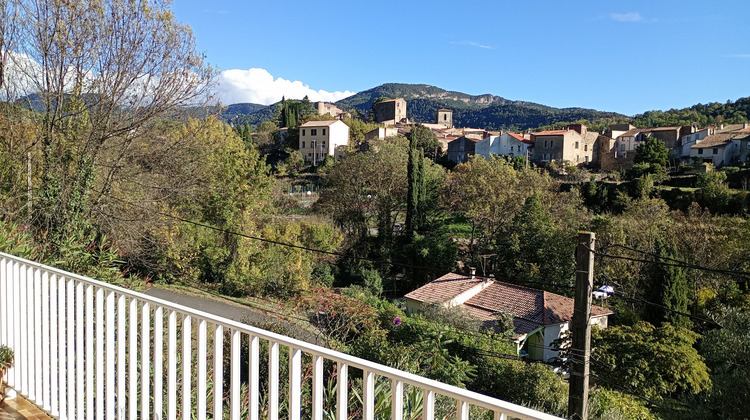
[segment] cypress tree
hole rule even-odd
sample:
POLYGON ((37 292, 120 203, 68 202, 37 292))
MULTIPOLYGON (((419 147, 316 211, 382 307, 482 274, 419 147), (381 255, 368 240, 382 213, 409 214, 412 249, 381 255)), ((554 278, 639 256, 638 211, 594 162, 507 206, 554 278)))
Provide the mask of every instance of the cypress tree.
POLYGON ((415 231, 418 227, 419 218, 418 214, 419 208, 419 194, 420 190, 418 186, 419 170, 418 156, 417 155, 418 151, 415 146, 416 142, 412 136, 410 143, 407 167, 407 182, 408 186, 407 195, 407 204, 405 224, 406 231, 410 233, 415 231))
POLYGON ((416 188, 418 192, 417 197, 417 226, 420 228, 424 228, 426 224, 426 191, 424 154, 423 150, 420 148, 416 150, 416 157, 418 162, 417 171, 416 188))
POLYGON ((665 308, 651 305, 646 311, 646 318, 651 322, 657 325, 666 322, 676 326, 691 328, 691 322, 689 318, 674 312, 688 313, 690 286, 684 267, 659 264, 663 262, 669 262, 677 256, 675 246, 669 241, 659 237, 655 240, 655 253, 654 262, 648 270, 648 284, 646 288, 647 300, 664 306, 665 308))

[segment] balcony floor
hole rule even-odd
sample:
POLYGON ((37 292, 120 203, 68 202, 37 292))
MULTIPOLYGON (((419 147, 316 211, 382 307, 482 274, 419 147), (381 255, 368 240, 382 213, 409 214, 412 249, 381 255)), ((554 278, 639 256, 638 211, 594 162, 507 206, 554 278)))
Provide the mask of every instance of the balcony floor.
POLYGON ((0 403, 0 420, 19 419, 28 419, 51 420, 51 418, 40 409, 23 398, 19 396, 12 399, 8 398, 4 402, 0 403))

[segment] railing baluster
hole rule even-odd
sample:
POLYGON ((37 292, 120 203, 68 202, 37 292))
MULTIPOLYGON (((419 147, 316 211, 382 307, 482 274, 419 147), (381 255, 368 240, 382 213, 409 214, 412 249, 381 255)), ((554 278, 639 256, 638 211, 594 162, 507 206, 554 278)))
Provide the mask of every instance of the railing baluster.
MULTIPOLYGON (((160 306, 155 308, 154 319, 154 386, 153 405, 154 419, 158 420, 162 419, 163 413, 163 362, 164 358, 163 347, 164 334, 163 336, 164 308, 160 306)), ((216 419, 221 420, 221 416, 216 419)))
POLYGON ((94 291, 92 285, 86 285, 86 312, 85 316, 86 332, 86 343, 85 341, 86 352, 86 420, 93 420, 95 417, 95 409, 94 405, 95 389, 94 377, 95 367, 95 362, 94 343, 95 345, 94 328, 95 323, 94 314, 94 291))
POLYGON ((213 382, 214 392, 214 419, 219 420, 223 419, 223 327, 219 324, 215 324, 214 329, 214 378, 213 382))
POLYGON ((289 347, 289 418, 293 420, 299 420, 301 413, 301 365, 302 353, 300 349, 289 347))
POLYGON ((7 332, 10 328, 6 325, 9 321, 8 308, 8 297, 9 293, 6 284, 7 284, 6 263, 7 259, 3 257, 0 261, 0 345, 10 345, 7 336, 7 332))
POLYGON ((176 313, 174 310, 170 310, 168 315, 167 338, 168 365, 167 390, 167 418, 170 420, 175 420, 177 411, 176 406, 176 395, 177 391, 176 374, 176 358, 177 354, 176 343, 176 331, 177 327, 176 320, 176 313))
POLYGON ((85 411, 85 364, 84 334, 85 327, 84 314, 85 303, 84 296, 84 284, 79 281, 75 283, 76 296, 75 303, 75 313, 76 311, 75 326, 76 343, 74 351, 76 358, 75 366, 76 378, 76 419, 84 420, 85 411))
POLYGON ((150 303, 144 302, 141 309, 141 313, 142 317, 141 322, 141 419, 148 420, 150 412, 150 379, 151 375, 150 368, 150 348, 151 344, 150 335, 151 328, 150 317, 150 303))
POLYGON ((105 377, 104 362, 104 290, 99 287, 96 291, 95 301, 96 309, 96 316, 95 341, 96 353, 95 358, 96 366, 95 370, 96 382, 96 389, 95 393, 96 405, 96 419, 104 419, 104 410, 105 394, 104 381, 105 377))
POLYGON ((116 367, 115 339, 116 325, 116 313, 115 292, 109 291, 106 298, 106 366, 106 389, 104 390, 106 394, 106 420, 114 420, 117 416, 115 387, 116 381, 115 371, 116 367))
POLYGON ((207 327, 205 319, 200 319, 198 325, 197 348, 197 360, 198 364, 196 385, 197 403, 197 420, 206 420, 207 365, 207 327))
POLYGON ((58 355, 59 353, 58 338, 60 334, 58 327, 59 314, 58 309, 58 280, 56 275, 52 274, 49 279, 50 281, 50 383, 51 405, 50 411, 53 417, 60 416, 59 403, 59 368, 58 355))
POLYGON ((129 338, 128 342, 129 346, 128 380, 129 384, 128 397, 128 418, 131 420, 137 420, 138 400, 138 344, 137 340, 138 330, 138 300, 130 297, 129 306, 129 324, 128 326, 129 338))
POLYGON ((469 405, 466 401, 458 400, 457 401, 457 419, 460 420, 469 420, 469 405))
POLYGON ((12 268, 13 276, 13 287, 14 299, 12 299, 13 305, 13 318, 14 332, 13 345, 16 350, 15 355, 14 366, 11 368, 9 376, 13 377, 11 385, 17 388, 22 387, 21 374, 21 369, 23 350, 21 349, 22 343, 22 333, 24 329, 21 314, 21 308, 23 300, 23 291, 21 290, 20 273, 20 263, 15 261, 12 268))
POLYGON ((42 338, 41 283, 41 269, 32 269, 33 275, 33 313, 34 321, 33 326, 34 348, 34 373, 33 377, 35 398, 31 398, 37 403, 43 403, 42 364, 42 338))
POLYGON ((41 282, 42 289, 41 291, 42 331, 41 335, 42 353, 42 371, 44 375, 42 382, 42 394, 43 408, 47 411, 51 410, 50 376, 51 376, 50 361, 50 295, 49 274, 46 270, 42 273, 41 282))
POLYGON ((126 402, 127 399, 126 394, 126 350, 127 336, 126 332, 127 314, 126 297, 123 293, 118 296, 117 309, 117 395, 116 399, 117 413, 117 420, 125 420, 126 402))
POLYGON ((249 404, 250 420, 259 420, 259 362, 260 358, 259 343, 259 338, 256 336, 250 336, 249 357, 249 390, 250 394, 249 399, 250 399, 249 404))
POLYGON ((236 330, 232 330, 231 335, 231 342, 230 379, 230 420, 240 420, 240 401, 241 397, 240 392, 240 331, 236 330))
POLYGON ((494 413, 494 420, 506 420, 507 418, 506 414, 503 413, 498 410, 495 410, 494 413))
POLYGON ((183 420, 191 420, 192 405, 191 402, 191 389, 192 367, 192 357, 191 352, 192 348, 191 329, 191 316, 186 314, 183 318, 182 330, 183 348, 181 363, 182 371, 182 416, 183 420))
POLYGON ((313 366, 312 411, 313 409, 312 418, 314 420, 323 420, 324 407, 323 406, 323 357, 319 355, 313 355, 313 366))
POLYGON ((74 419, 76 414, 76 395, 75 344, 75 307, 77 303, 75 297, 75 282, 72 278, 67 280, 66 304, 67 312, 67 348, 66 354, 67 364, 68 418, 74 419))
POLYGON ((363 372, 363 420, 373 420, 374 418, 375 380, 373 371, 365 370, 363 372))
POLYGON ((392 381, 392 397, 391 406, 392 406, 391 419, 396 420, 403 420, 403 397, 404 383, 398 379, 394 378, 392 381))
POLYGON ((434 420, 434 409, 435 395, 433 390, 423 389, 423 413, 422 420, 434 420))
POLYGON ((59 415, 61 420, 67 419, 67 383, 66 379, 67 361, 66 357, 68 344, 66 334, 66 281, 63 275, 58 278, 58 363, 59 395, 59 415))
POLYGON ((272 340, 269 344, 269 420, 278 420, 279 416, 279 343, 272 340))
POLYGON ((24 265, 19 268, 20 275, 19 280, 20 292, 19 307, 21 336, 19 342, 15 344, 21 348, 17 349, 20 354, 20 362, 17 366, 20 389, 20 393, 28 395, 28 369, 27 365, 28 355, 31 350, 28 341, 27 335, 29 331, 27 320, 28 311, 31 307, 28 303, 27 297, 28 289, 26 279, 26 267, 24 265))
POLYGON ((348 420, 348 365, 340 362, 337 365, 337 407, 336 411, 338 420, 348 420))

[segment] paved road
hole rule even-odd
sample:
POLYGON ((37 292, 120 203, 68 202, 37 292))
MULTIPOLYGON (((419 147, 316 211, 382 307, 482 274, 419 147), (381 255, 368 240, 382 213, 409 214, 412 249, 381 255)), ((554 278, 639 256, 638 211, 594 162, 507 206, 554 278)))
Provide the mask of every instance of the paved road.
POLYGON ((269 313, 237 303, 227 299, 204 297, 153 287, 146 292, 147 295, 216 315, 262 328, 266 324, 275 324, 279 325, 288 331, 288 335, 311 343, 318 344, 315 335, 293 324, 278 318, 277 314, 269 313))

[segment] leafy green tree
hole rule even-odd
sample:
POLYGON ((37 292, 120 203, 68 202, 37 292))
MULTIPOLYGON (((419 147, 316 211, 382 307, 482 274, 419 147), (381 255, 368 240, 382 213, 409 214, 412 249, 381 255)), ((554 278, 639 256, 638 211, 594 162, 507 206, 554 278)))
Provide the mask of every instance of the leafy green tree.
POLYGON ((720 171, 710 171, 698 175, 696 185, 698 189, 696 196, 698 203, 714 212, 721 213, 728 212, 730 203, 732 199, 732 193, 726 182, 727 178, 726 172, 720 171))
POLYGON ((434 159, 439 156, 442 152, 440 144, 437 139, 436 135, 428 128, 422 125, 414 125, 406 137, 414 144, 414 147, 423 151, 424 155, 431 159, 434 159))
POLYGON ((703 358, 694 347, 699 335, 689 330, 666 323, 660 327, 656 327, 646 322, 639 322, 633 326, 617 326, 602 330, 594 329, 592 334, 593 362, 591 369, 594 374, 608 380, 599 382, 600 387, 608 387, 611 383, 638 392, 641 396, 651 399, 659 399, 684 393, 689 395, 698 394, 711 388, 711 382, 708 369, 703 358))
POLYGON ((517 171, 504 159, 493 156, 488 160, 478 156, 469 161, 456 166, 446 177, 445 201, 451 210, 463 213, 472 225, 470 245, 470 254, 474 254, 477 248, 490 248, 490 242, 499 235, 518 213, 528 197, 535 194, 544 197, 548 195, 553 186, 552 178, 532 170, 517 171))
POLYGON ((706 403, 709 407, 717 408, 728 418, 750 418, 750 410, 745 397, 750 394, 750 313, 741 308, 723 307, 717 315, 717 320, 723 327, 706 333, 700 343, 700 353, 706 358, 706 364, 710 369, 713 387, 709 393, 706 403))
POLYGON ((498 277, 521 283, 528 282, 546 284, 562 292, 570 285, 574 270, 573 251, 575 247, 575 240, 573 232, 567 232, 554 222, 549 212, 544 208, 536 194, 528 197, 508 229, 500 233, 496 241, 499 264, 495 271, 498 277))
POLYGON ((635 148, 636 153, 634 159, 634 163, 642 163, 657 164, 665 167, 668 161, 669 156, 669 152, 662 140, 654 137, 647 137, 646 140, 635 148))

